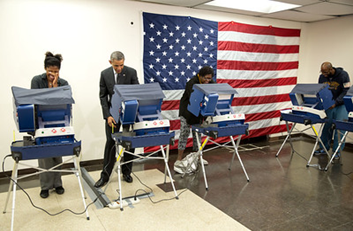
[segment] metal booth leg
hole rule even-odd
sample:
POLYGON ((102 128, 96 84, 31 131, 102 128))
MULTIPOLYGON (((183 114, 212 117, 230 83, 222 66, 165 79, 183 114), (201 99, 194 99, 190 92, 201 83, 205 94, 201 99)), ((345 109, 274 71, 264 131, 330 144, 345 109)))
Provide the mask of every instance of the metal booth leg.
POLYGON ((13 169, 11 178, 8 192, 7 197, 5 204, 5 207, 3 213, 6 213, 7 206, 9 199, 9 198, 11 191, 11 187, 13 187, 12 191, 13 195, 12 208, 11 227, 11 231, 13 230, 14 222, 15 207, 16 193, 17 180, 18 172, 18 162, 16 162, 14 163, 14 167, 13 169))
POLYGON ((203 162, 203 149, 204 147, 207 143, 209 139, 209 136, 207 136, 202 144, 202 146, 200 140, 199 141, 199 137, 197 134, 196 137, 198 148, 199 150, 198 151, 201 165, 204 177, 205 185, 207 191, 208 189, 208 185, 206 176, 205 169, 203 162))
POLYGON ((242 161, 238 152, 238 147, 240 143, 241 137, 243 135, 239 135, 237 139, 237 143, 235 145, 235 142, 232 136, 230 136, 230 138, 234 148, 234 151, 231 163, 230 162, 229 171, 231 168, 231 166, 234 160, 235 154, 236 154, 240 163, 244 173, 246 177, 248 182, 250 181, 244 166, 242 161))
MULTIPOLYGON (((168 165, 168 161, 167 156, 169 156, 169 145, 167 145, 167 155, 165 154, 163 146, 162 145, 160 146, 163 157, 165 164, 165 172, 166 170, 170 179, 171 184, 177 200, 178 199, 179 199, 175 188, 172 176, 168 165)), ((166 183, 166 176, 165 174, 165 179, 164 183, 166 183)))
MULTIPOLYGON (((325 166, 325 171, 327 171, 329 166, 332 162, 335 156, 340 149, 342 145, 342 144, 344 141, 349 132, 347 131, 346 131, 343 136, 339 143, 339 144, 337 148, 333 154, 326 167, 325 166)), ((339 133, 340 135, 340 132, 341 131, 337 130, 339 133)), ((342 153, 341 154, 342 156, 342 153)))
POLYGON ((82 177, 80 167, 80 165, 78 161, 77 156, 75 156, 74 159, 74 165, 76 170, 75 174, 78 180, 78 182, 82 199, 83 201, 84 208, 86 211, 86 216, 87 220, 91 219, 89 217, 88 211, 85 200, 85 195, 82 185, 82 177))
POLYGON ((290 130, 289 129, 288 121, 286 121, 286 126, 288 134, 287 135, 281 146, 276 155, 277 158, 278 156, 286 142, 287 142, 288 138, 290 139, 290 142, 292 150, 293 150, 292 142, 291 138, 291 134, 293 130, 295 127, 296 123, 295 122, 290 130))
POLYGON ((314 146, 310 157, 308 162, 306 166, 308 167, 311 166, 318 166, 316 165, 312 165, 310 164, 312 159, 317 146, 319 142, 320 142, 322 146, 329 158, 331 157, 328 152, 320 137, 323 129, 323 125, 325 124, 321 124, 319 131, 319 134, 316 130, 314 126, 314 125, 310 124, 312 125, 310 125, 313 131, 316 136, 316 141, 314 146))
POLYGON ((120 210, 123 211, 122 191, 121 182, 121 158, 123 157, 125 150, 124 146, 119 153, 119 150, 117 142, 116 144, 116 153, 119 155, 116 157, 117 161, 117 172, 118 176, 119 196, 120 210))

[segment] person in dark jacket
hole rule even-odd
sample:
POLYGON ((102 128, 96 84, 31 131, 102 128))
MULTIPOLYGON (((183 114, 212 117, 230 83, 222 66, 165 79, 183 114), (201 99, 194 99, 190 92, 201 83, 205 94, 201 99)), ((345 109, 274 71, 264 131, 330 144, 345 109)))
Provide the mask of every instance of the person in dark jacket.
MULTIPOLYGON (((331 143, 333 134, 334 132, 333 153, 334 153, 338 147, 339 141, 338 132, 340 132, 340 137, 343 137, 343 132, 339 131, 340 130, 333 131, 332 126, 333 120, 348 120, 348 114, 344 105, 343 98, 346 94, 351 86, 350 79, 348 73, 339 67, 335 68, 330 62, 324 62, 321 66, 321 74, 319 77, 319 83, 328 84, 331 91, 333 95, 333 99, 335 102, 330 108, 326 110, 326 114, 329 122, 326 122, 322 131, 321 139, 327 150, 330 150, 331 143)), ((321 144, 320 145, 320 149, 316 150, 315 155, 326 154, 321 144)), ((343 143, 340 150, 336 155, 335 158, 338 159, 340 158, 340 152, 344 147, 345 143, 343 143)))
MULTIPOLYGON (((194 116, 191 112, 188 111, 187 107, 189 103, 194 83, 195 84, 201 84, 216 83, 213 81, 214 71, 211 67, 207 66, 203 66, 199 71, 199 73, 189 80, 186 84, 185 90, 182 97, 180 101, 179 109, 180 125, 180 132, 178 146, 178 154, 176 162, 174 164, 174 171, 181 174, 184 173, 185 165, 181 160, 182 160, 185 148, 186 148, 187 140, 190 134, 190 129, 191 125, 198 124, 202 123, 203 118, 200 114, 198 117, 194 116)), ((197 151, 196 134, 195 132, 192 132, 193 140, 193 151, 197 151)), ((207 164, 205 159, 203 164, 207 164)))
MULTIPOLYGON (((45 57, 44 63, 44 67, 46 72, 40 75, 33 77, 31 83, 31 89, 51 88, 63 86, 68 85, 67 81, 59 77, 59 72, 61 67, 62 57, 60 54, 53 55, 51 52, 46 52, 45 57)), ((55 188, 56 194, 63 194, 65 190, 62 186, 61 173, 59 172, 48 172, 46 173, 41 173, 39 177, 40 179, 41 190, 40 195, 43 198, 47 198, 49 195, 49 189, 55 188)), ((51 157, 53 158, 38 159, 39 167, 45 169, 49 169, 57 165, 62 163, 62 157, 51 157)), ((61 169, 60 168, 55 169, 61 169)))
MULTIPOLYGON (((99 94, 102 111, 105 122, 106 142, 104 152, 103 170, 102 170, 100 179, 95 183, 95 187, 99 188, 103 186, 108 182, 116 160, 115 155, 115 141, 111 138, 112 130, 112 125, 118 132, 121 125, 120 121, 115 121, 113 117, 111 116, 110 111, 112 95, 114 94, 114 85, 119 84, 139 84, 136 70, 128 66, 124 65, 125 58, 123 53, 119 51, 116 51, 111 54, 109 62, 110 62, 111 66, 101 72, 100 83, 100 90, 99 94)), ((131 176, 132 162, 122 165, 123 178, 126 182, 130 183, 134 180, 131 176)), ((133 155, 126 153, 124 155, 124 161, 129 161, 133 159, 133 155)), ((129 151, 134 153, 134 148, 129 151)))

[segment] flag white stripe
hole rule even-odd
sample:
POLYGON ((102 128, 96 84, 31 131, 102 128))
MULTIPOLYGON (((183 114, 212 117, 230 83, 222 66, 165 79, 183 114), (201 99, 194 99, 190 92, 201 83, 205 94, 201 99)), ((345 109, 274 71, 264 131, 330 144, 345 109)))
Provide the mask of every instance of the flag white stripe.
POLYGON ((285 94, 290 93, 292 89, 293 89, 295 85, 288 85, 284 86, 273 86, 269 87, 253 88, 235 88, 238 94, 234 95, 234 98, 239 97, 246 97, 265 96, 270 95, 285 94))
POLYGON ((291 54, 267 53, 244 52, 242 51, 223 51, 219 50, 217 54, 217 59, 220 60, 242 61, 253 62, 289 62, 298 61, 299 53, 291 54))
POLYGON ((269 35, 261 35, 245 33, 241 32, 227 31, 219 31, 218 34, 218 41, 230 41, 246 43, 262 44, 277 45, 299 45, 300 43, 300 37, 285 37, 269 35))
POLYGON ((298 69, 294 69, 277 71, 262 71, 242 70, 233 70, 217 69, 217 79, 230 79, 228 80, 237 79, 251 80, 270 79, 277 78, 296 77, 297 75, 298 69))

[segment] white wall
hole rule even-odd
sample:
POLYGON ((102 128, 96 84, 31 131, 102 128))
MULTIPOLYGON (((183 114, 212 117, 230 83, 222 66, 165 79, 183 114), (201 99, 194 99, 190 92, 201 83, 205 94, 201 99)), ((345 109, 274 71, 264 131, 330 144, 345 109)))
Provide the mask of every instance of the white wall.
MULTIPOLYGON (((320 60, 316 45, 316 41, 311 38, 317 36, 324 24, 305 25, 298 23, 214 12, 120 0, 48 0, 0 0, 0 76, 1 80, 0 91, 0 104, 2 111, 0 123, 2 131, 0 135, 0 159, 9 154, 14 130, 16 140, 21 139, 24 134, 18 134, 12 115, 12 101, 11 86, 16 86, 29 88, 32 77, 44 72, 43 62, 45 52, 49 51, 62 54, 64 59, 60 73, 61 77, 69 81, 72 87, 75 101, 74 110, 74 125, 77 139, 82 140, 83 155, 82 160, 102 159, 105 138, 104 127, 98 95, 100 71, 109 66, 108 60, 112 51, 119 50, 124 51, 126 58, 125 64, 136 68, 142 84, 142 22, 141 15, 142 11, 154 13, 189 16, 218 21, 234 21, 258 25, 272 25, 277 27, 296 28, 302 28, 302 35, 299 72, 299 80, 304 82, 304 76, 312 76, 315 83, 318 75, 319 65, 324 60, 320 60)), ((348 64, 335 57, 331 57, 329 53, 319 52, 326 55, 326 59, 348 68, 348 64)), ((335 36, 334 43, 340 47, 349 46, 348 39, 343 43, 335 36)), ((12 169, 13 161, 7 160, 5 166, 5 172, 12 169)), ((345 30, 337 28, 336 23, 331 22, 337 31, 344 32, 345 30)), ((327 32, 326 36, 333 37, 333 35, 327 32)), ((345 54, 348 63, 349 54, 345 54)))

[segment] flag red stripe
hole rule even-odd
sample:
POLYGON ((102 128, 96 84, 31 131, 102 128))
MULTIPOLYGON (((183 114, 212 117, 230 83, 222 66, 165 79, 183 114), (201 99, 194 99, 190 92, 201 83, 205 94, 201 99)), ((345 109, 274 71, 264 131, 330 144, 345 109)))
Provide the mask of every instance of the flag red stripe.
POLYGON ((245 118, 245 122, 248 122, 260 120, 273 118, 280 117, 281 113, 280 114, 280 110, 275 110, 277 111, 263 112, 250 114, 246 114, 245 118))
POLYGON ((299 45, 278 45, 262 44, 244 43, 240 42, 224 41, 219 41, 218 44, 218 50, 231 51, 253 52, 258 53, 289 53, 299 53, 299 45))
POLYGON ((297 82, 297 77, 289 77, 287 78, 264 79, 258 80, 238 79, 217 79, 217 83, 227 83, 234 88, 253 88, 257 87, 257 88, 261 87, 280 86, 291 85, 295 85, 297 82))
POLYGON ((298 61, 288 62, 254 62, 242 61, 222 60, 218 60, 217 63, 217 69, 239 70, 241 70, 263 71, 284 70, 297 69, 299 64, 299 62, 298 61))
POLYGON ((290 101, 290 99, 289 94, 279 94, 277 95, 268 95, 264 96, 246 97, 238 97, 234 98, 232 102, 232 106, 238 106, 251 105, 264 104, 273 103, 290 101))
POLYGON ((267 26, 261 26, 253 25, 238 23, 231 21, 233 22, 219 22, 218 25, 218 31, 233 31, 247 33, 253 34, 270 35, 280 36, 287 37, 299 37, 300 35, 300 29, 292 29, 273 27, 271 25, 267 26))
POLYGON ((161 108, 162 111, 167 110, 179 110, 179 104, 180 100, 167 100, 163 101, 161 108))

